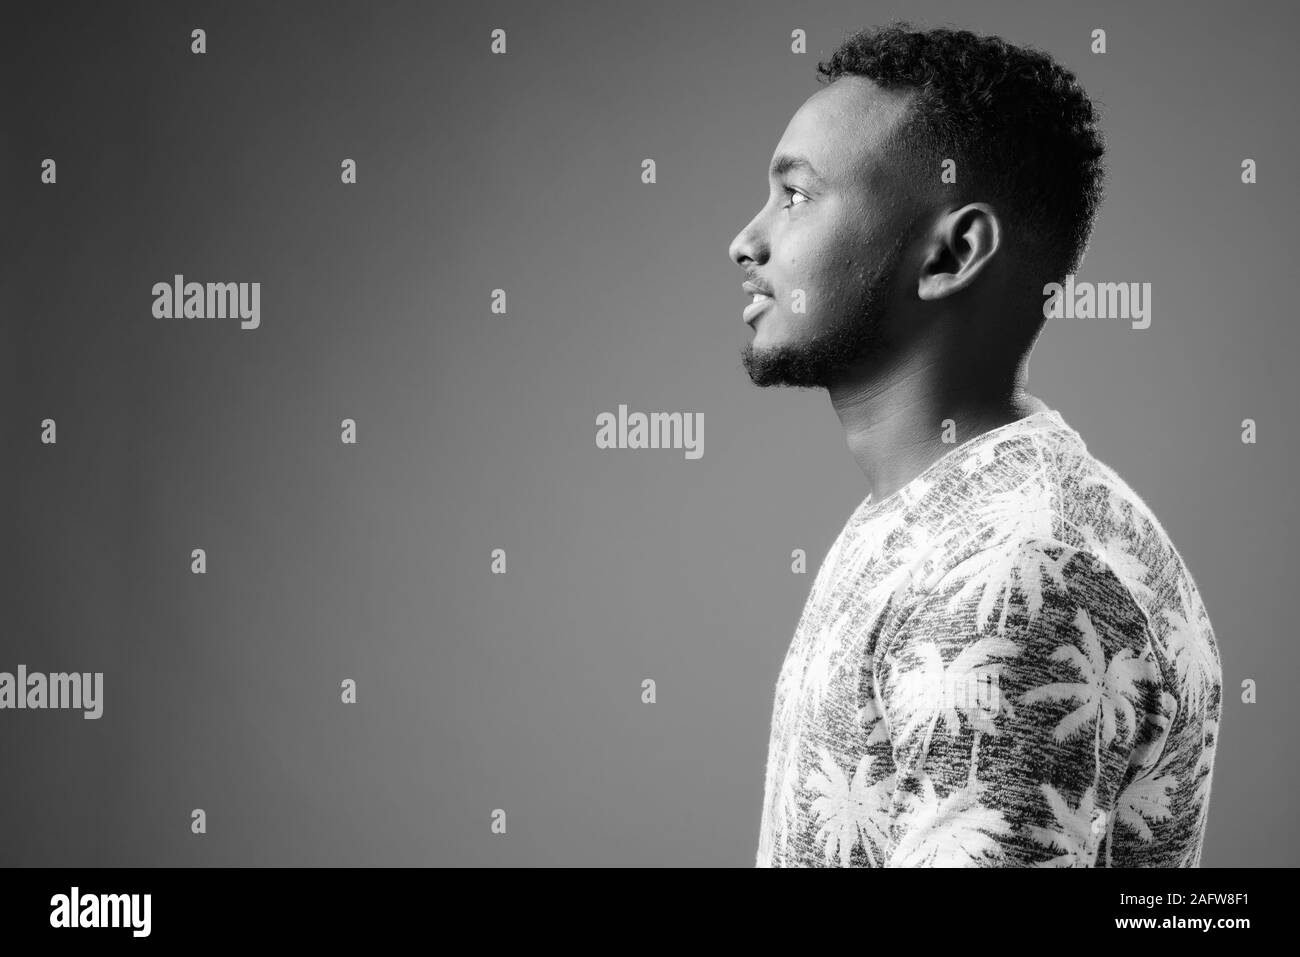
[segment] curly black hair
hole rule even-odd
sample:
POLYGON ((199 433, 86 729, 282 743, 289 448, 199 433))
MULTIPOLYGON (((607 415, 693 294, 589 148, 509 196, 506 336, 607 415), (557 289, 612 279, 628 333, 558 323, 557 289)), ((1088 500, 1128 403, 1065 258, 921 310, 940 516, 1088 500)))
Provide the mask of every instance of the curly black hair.
POLYGON ((1046 282, 1057 281, 1075 270, 1083 256, 1102 195, 1104 142, 1097 124, 1097 112, 1073 74, 1041 51, 1012 45, 1001 38, 942 28, 919 31, 903 20, 884 27, 859 31, 843 42, 817 69, 819 82, 829 83, 847 74, 869 78, 885 88, 918 91, 909 114, 885 146, 900 151, 937 180, 943 158, 957 162, 957 194, 963 202, 984 201, 995 207, 1014 242, 1017 238, 1027 261, 1038 264, 1046 282))

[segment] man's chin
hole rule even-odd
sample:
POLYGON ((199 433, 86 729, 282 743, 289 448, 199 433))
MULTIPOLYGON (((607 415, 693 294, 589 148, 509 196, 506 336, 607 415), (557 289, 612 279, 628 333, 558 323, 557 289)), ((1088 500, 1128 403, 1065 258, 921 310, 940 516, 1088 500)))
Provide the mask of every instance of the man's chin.
POLYGON ((752 342, 744 347, 741 355, 742 363, 753 384, 762 387, 823 388, 825 384, 818 370, 810 364, 805 356, 788 347, 770 347, 756 348, 752 342))

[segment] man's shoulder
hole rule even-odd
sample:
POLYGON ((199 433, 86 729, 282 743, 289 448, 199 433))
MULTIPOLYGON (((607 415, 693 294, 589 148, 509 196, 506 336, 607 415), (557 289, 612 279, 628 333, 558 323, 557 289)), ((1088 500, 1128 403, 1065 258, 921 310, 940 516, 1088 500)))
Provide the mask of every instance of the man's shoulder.
POLYGON ((1020 454, 1018 468, 989 469, 971 474, 959 490, 936 503, 941 509, 932 525, 950 567, 962 564, 978 553, 1012 555, 1024 547, 1059 545, 1088 555, 1132 589, 1141 606, 1163 578, 1184 576, 1187 571, 1168 533, 1144 498, 1110 466, 1093 455, 1073 430, 1034 434, 1027 440, 1035 455, 1020 454))
POLYGON ((985 444, 978 455, 967 456, 914 496, 891 524, 892 532, 880 542, 892 556, 889 587, 906 584, 894 601, 894 621, 901 621, 940 586, 958 598, 981 595, 980 613, 1011 586, 1026 590, 1033 604, 1054 574, 1057 594, 1101 604, 1172 638, 1170 620, 1186 641, 1212 642, 1207 616, 1190 573, 1164 527, 1140 494, 1111 467, 1091 453, 1077 432, 1062 424, 985 444))
POLYGON ((1091 552, 1113 570, 1133 594, 1136 601, 1153 620, 1164 614, 1172 604, 1181 606, 1186 613, 1205 617, 1199 594, 1188 567, 1170 535, 1146 500, 1110 466, 1090 455, 1074 457, 1056 476, 1062 537, 1071 544, 1091 552))
POLYGON ((983 485, 958 500, 958 507, 932 524, 937 533, 916 573, 911 605, 941 598, 935 590, 945 592, 954 614, 966 598, 976 602, 974 625, 978 629, 1014 589, 1024 596, 1027 612, 1039 609, 1047 592, 1056 594, 1058 607, 1076 605, 1110 616, 1132 634, 1146 633, 1164 657, 1185 656, 1201 660, 1207 673, 1217 666, 1217 645, 1207 612, 1187 564, 1147 502, 1117 471, 1088 452, 1082 442, 1050 436, 1035 445, 1040 454, 1020 473, 1000 473, 1015 480, 983 485))
POLYGON ((922 600, 943 600, 955 612, 966 598, 975 604, 973 621, 968 622, 977 632, 987 626, 992 615, 1002 628, 1009 614, 1018 614, 1028 622, 1042 616, 1049 607, 1074 616, 1078 609, 1124 621, 1142 631, 1149 627, 1148 613, 1138 598, 1130 568, 1105 554, 1081 544, 1045 534, 1012 533, 976 547, 933 570, 918 597, 922 600))
POLYGON ((1112 468, 1089 453, 1085 445, 1072 433, 1031 437, 1032 455, 1019 454, 1019 468, 991 468, 967 476, 964 482, 933 502, 931 516, 918 516, 921 565, 917 570, 922 594, 941 581, 960 594, 981 590, 986 582, 1016 585, 1035 599, 1051 578, 1058 592, 1119 607, 1126 596, 1132 601, 1134 617, 1148 618, 1169 574, 1179 577, 1186 572, 1167 534, 1143 499, 1112 468))

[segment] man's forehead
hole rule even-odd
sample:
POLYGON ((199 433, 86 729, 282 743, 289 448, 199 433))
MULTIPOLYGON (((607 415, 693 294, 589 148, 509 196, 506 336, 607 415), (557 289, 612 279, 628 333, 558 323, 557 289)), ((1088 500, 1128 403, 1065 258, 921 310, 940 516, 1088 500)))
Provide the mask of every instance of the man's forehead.
POLYGON ((808 98, 792 118, 774 153, 769 172, 774 176, 789 171, 810 172, 805 163, 824 180, 848 178, 862 169, 868 159, 878 155, 885 138, 905 117, 913 91, 886 90, 865 77, 847 76, 837 80, 808 98))

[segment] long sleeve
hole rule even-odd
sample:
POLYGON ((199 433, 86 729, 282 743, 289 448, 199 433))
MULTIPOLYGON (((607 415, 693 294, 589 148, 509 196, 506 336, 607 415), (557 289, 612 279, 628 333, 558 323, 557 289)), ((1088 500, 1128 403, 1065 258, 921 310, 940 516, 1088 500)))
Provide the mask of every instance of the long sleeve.
POLYGON ((976 552, 942 576, 880 647, 872 666, 874 686, 890 740, 896 771, 890 817, 888 866, 1101 866, 1119 794, 1136 766, 1150 759, 1147 732, 1160 723, 1160 669, 1148 620, 1116 573, 1095 555, 1054 541, 1030 540, 976 552))

